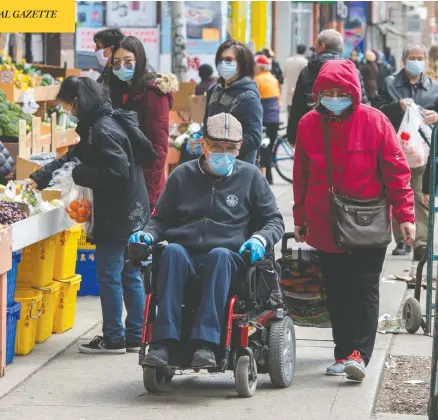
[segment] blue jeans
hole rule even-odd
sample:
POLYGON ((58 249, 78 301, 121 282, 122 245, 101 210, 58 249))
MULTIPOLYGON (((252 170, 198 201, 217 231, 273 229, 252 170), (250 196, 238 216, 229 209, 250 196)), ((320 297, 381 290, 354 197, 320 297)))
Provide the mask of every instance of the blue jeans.
POLYGON ((121 338, 126 337, 127 342, 136 342, 140 341, 143 321, 143 315, 145 300, 145 295, 143 282, 141 276, 140 271, 125 264, 125 253, 127 242, 111 242, 111 243, 96 244, 96 257, 97 273, 100 286, 100 295, 103 319, 103 335, 105 339, 113 343, 118 342, 121 338), (125 323, 126 328, 124 329, 122 320, 123 302, 125 304, 127 312, 125 323))
POLYGON ((196 274, 200 275, 202 282, 202 296, 191 331, 190 340, 202 340, 218 344, 221 340, 221 333, 225 316, 225 310, 230 288, 231 280, 235 277, 244 275, 246 271, 246 265, 239 254, 224 248, 215 248, 208 253, 196 254, 190 254, 183 246, 176 244, 168 244, 164 250, 160 260, 159 269, 157 277, 157 288, 158 310, 157 317, 153 325, 153 340, 174 339, 179 341, 181 332, 181 320, 184 288, 188 279, 196 274))

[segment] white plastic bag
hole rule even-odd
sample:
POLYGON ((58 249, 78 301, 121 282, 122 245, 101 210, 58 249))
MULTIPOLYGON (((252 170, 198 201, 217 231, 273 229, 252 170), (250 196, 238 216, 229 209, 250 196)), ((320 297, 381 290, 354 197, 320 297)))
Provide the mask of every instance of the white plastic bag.
POLYGON ((92 237, 93 225, 93 194, 91 189, 79 186, 74 183, 72 175, 73 169, 81 163, 77 158, 64 165, 53 173, 52 179, 49 185, 52 189, 61 189, 61 200, 63 203, 66 211, 72 221, 72 224, 78 223, 82 224, 88 236, 92 237))
POLYGON ((401 145, 404 152, 410 168, 417 168, 426 165, 429 152, 429 146, 426 144, 418 131, 420 127, 426 131, 426 135, 430 133, 430 128, 424 124, 423 119, 417 105, 411 103, 407 108, 397 134, 401 145))

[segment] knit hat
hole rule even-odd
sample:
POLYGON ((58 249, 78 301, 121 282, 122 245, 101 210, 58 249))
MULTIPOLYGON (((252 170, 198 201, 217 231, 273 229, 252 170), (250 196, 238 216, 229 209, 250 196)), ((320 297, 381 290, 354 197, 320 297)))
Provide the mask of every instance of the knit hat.
POLYGON ((255 57, 255 61, 257 65, 270 66, 271 62, 269 58, 264 55, 259 55, 255 57))
POLYGON ((243 136, 241 123, 232 115, 227 113, 221 113, 216 115, 209 117, 207 121, 207 138, 212 141, 221 141, 232 142, 236 143, 242 141, 243 136))

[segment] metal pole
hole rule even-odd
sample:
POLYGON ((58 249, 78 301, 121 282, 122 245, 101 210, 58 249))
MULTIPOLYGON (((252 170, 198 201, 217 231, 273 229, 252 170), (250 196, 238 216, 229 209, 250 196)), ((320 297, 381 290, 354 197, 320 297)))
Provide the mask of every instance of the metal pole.
POLYGON ((179 81, 187 81, 188 75, 187 55, 186 46, 187 40, 184 1, 179 0, 170 2, 172 22, 172 72, 178 77, 179 81))
MULTIPOLYGON (((438 137, 438 125, 435 125, 431 137, 430 160, 430 187, 429 196, 430 200, 429 209, 428 244, 427 250, 428 254, 427 279, 426 319, 426 329, 425 333, 430 333, 431 329, 432 316, 432 290, 433 268, 433 263, 435 258, 433 246, 434 240, 435 203, 436 177, 436 152, 438 137)), ((438 328, 438 320, 435 309, 434 325, 433 332, 432 366, 431 371, 430 394, 428 409, 428 415, 431 420, 438 420, 438 399, 436 385, 437 387, 437 378, 438 338, 437 334, 438 328)), ((435 300, 435 304, 438 305, 438 293, 436 293, 435 300)))

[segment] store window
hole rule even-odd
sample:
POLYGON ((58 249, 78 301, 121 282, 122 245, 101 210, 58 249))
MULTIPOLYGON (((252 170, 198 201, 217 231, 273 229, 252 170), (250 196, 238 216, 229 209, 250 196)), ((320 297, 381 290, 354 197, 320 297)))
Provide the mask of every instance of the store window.
POLYGON ((311 2, 299 2, 293 1, 291 4, 292 34, 290 55, 294 55, 296 52, 297 45, 303 44, 308 46, 312 46, 312 41, 313 15, 312 11, 313 5, 311 2))

